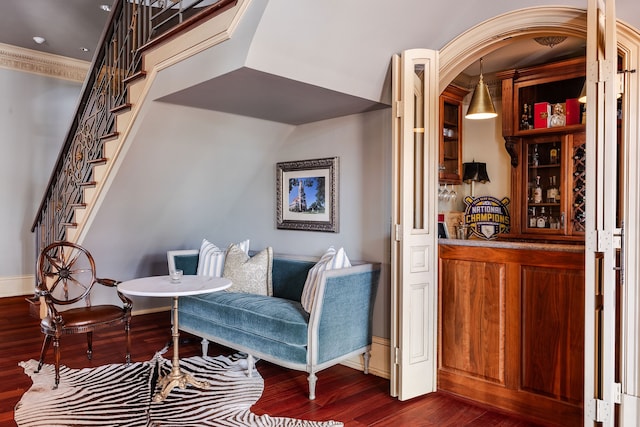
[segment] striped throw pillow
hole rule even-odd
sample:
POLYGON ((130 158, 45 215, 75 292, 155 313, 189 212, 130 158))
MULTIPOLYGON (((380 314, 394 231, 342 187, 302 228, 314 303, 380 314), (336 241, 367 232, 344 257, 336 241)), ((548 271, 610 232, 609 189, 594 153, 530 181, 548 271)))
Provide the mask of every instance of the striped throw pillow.
MULTIPOLYGON (((203 239, 199 253, 198 260, 197 275, 217 277, 222 277, 224 266, 226 251, 221 249, 206 239, 203 239)), ((248 239, 237 244, 248 255, 250 240, 248 239)))
POLYGON ((322 273, 327 270, 351 267, 351 264, 343 248, 337 250, 331 245, 316 264, 309 270, 301 297, 301 303, 304 309, 310 313, 313 307, 317 292, 317 289, 321 279, 322 273))

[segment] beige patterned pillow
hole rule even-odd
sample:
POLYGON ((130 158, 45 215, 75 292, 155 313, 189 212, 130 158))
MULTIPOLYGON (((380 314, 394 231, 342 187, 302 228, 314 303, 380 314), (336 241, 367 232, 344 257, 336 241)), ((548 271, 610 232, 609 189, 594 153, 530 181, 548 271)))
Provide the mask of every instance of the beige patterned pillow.
POLYGON ((231 244, 226 253, 223 273, 223 277, 228 278, 232 281, 232 285, 228 290, 231 292, 240 292, 272 296, 272 262, 273 256, 271 246, 250 257, 236 244, 231 244))

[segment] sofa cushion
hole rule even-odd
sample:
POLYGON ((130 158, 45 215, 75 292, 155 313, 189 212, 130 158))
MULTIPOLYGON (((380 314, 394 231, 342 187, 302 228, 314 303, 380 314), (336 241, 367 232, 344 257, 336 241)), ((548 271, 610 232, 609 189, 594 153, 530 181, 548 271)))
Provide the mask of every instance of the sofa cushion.
POLYGON ((309 316, 298 302, 285 299, 260 295, 230 292, 218 292, 214 293, 184 297, 180 297, 179 310, 192 316, 201 318, 203 323, 218 324, 241 331, 267 338, 271 340, 297 346, 303 346, 307 344, 307 327, 309 316))
POLYGON ((301 298, 301 303, 303 307, 307 312, 311 312, 313 306, 315 301, 317 290, 321 277, 322 273, 326 270, 351 267, 351 264, 343 248, 340 248, 337 252, 333 246, 328 248, 328 249, 318 262, 310 269, 304 286, 301 298))
MULTIPOLYGON (((226 251, 221 249, 206 239, 203 239, 198 256, 197 274, 201 275, 217 277, 221 277, 223 273, 226 251)), ((237 244, 247 255, 249 251, 250 240, 248 239, 237 244)))
POLYGON ((228 291, 250 293, 262 295, 272 295, 272 282, 271 278, 272 266, 272 248, 269 247, 251 257, 248 256, 238 245, 232 244, 228 249, 225 260, 223 273, 223 277, 228 278, 233 282, 228 291))

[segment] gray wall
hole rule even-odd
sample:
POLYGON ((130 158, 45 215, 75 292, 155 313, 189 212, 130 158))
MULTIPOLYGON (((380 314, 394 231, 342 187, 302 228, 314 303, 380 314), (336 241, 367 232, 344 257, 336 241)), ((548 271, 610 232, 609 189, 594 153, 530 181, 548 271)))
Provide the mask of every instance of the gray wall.
MULTIPOLYGON (((384 269, 376 309, 374 335, 388 337, 388 282, 391 148, 389 144, 390 128, 390 113, 388 109, 296 126, 216 112, 154 102, 146 106, 126 156, 83 244, 91 250, 97 261, 97 274, 122 280, 154 274, 166 274, 166 251, 172 249, 198 248, 202 239, 206 238, 221 246, 247 238, 251 239, 251 248, 258 250, 270 245, 278 253, 320 256, 329 245, 344 246, 350 259, 382 262, 384 269), (340 157, 339 201, 340 205, 340 233, 281 230, 276 229, 275 175, 277 162, 328 157, 340 157)), ((167 303, 163 301, 136 299, 136 310, 167 303)))
POLYGON ((0 142, 1 146, 0 163, 0 213, 0 277, 30 275, 34 274, 35 250, 35 239, 30 230, 63 140, 68 130, 81 88, 81 84, 13 70, 0 69, 0 142))

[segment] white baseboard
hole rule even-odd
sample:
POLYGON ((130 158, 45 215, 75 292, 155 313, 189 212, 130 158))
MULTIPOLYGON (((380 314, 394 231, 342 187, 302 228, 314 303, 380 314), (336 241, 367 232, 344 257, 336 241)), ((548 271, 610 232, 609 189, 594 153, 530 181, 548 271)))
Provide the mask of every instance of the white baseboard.
POLYGON ((26 275, 24 276, 14 276, 0 277, 0 297, 8 297, 30 295, 34 295, 35 285, 35 275, 26 275))
MULTIPOLYGON (((386 379, 390 379, 390 343, 388 339, 386 339, 374 336, 372 340, 371 357, 369 365, 369 373, 386 379)), ((342 362, 343 365, 362 371, 364 370, 363 356, 359 356, 353 357, 342 362)))

